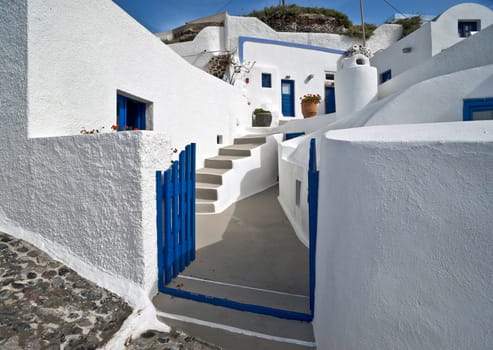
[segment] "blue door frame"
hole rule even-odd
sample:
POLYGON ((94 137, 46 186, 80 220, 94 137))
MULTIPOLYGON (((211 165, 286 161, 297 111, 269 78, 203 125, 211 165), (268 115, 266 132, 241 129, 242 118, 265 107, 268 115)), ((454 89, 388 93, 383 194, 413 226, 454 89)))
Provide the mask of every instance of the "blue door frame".
MULTIPOLYGON (((309 194, 307 199, 309 206, 309 269, 310 291, 310 313, 304 313, 233 301, 228 299, 219 298, 165 286, 195 258, 195 250, 192 258, 189 250, 185 249, 183 253, 184 258, 174 256, 182 254, 182 250, 175 248, 176 244, 175 240, 170 238, 166 239, 166 232, 176 233, 166 222, 171 222, 170 216, 163 203, 168 196, 165 192, 174 192, 175 185, 166 185, 167 181, 163 181, 162 172, 156 172, 157 186, 157 205, 158 213, 157 217, 158 237, 158 271, 159 275, 158 284, 159 291, 166 294, 187 299, 242 311, 272 316, 280 318, 308 322, 313 321, 315 290, 315 269, 318 198, 318 184, 319 174, 316 163, 316 148, 315 139, 312 139, 310 145, 310 155, 308 177, 309 194)), ((195 209, 195 176, 192 183, 187 185, 193 193, 193 201, 195 209)), ((195 172, 195 145, 192 143, 193 155, 193 165, 188 168, 195 172)), ((173 164, 172 171, 174 179, 178 174, 178 165, 173 164)), ((195 216, 193 218, 193 235, 195 235, 195 216)), ((186 157, 182 158, 180 153, 180 163, 185 162, 186 157)), ((179 213, 184 213, 187 209, 180 209, 179 213)), ((176 221, 182 223, 181 219, 176 221)), ((175 239, 179 236, 174 235, 175 239)), ((192 248, 195 249, 195 243, 192 248)))
POLYGON ((290 80, 282 79, 281 82, 281 95, 282 113, 284 117, 295 117, 294 94, 294 81, 290 80))

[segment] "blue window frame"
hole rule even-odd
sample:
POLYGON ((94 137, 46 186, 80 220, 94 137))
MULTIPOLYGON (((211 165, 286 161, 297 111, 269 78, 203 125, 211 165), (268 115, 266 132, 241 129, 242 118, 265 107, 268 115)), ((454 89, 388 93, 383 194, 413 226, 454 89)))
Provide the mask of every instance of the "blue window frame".
POLYGON ((480 31, 480 22, 477 20, 459 20, 458 23, 458 32, 460 37, 468 37, 470 34, 470 32, 480 31))
POLYGON ((380 74, 380 84, 381 84, 391 79, 392 78, 392 74, 390 69, 380 74))
POLYGON ((271 88, 272 86, 271 78, 271 74, 269 73, 262 73, 262 87, 265 88, 271 88))
POLYGON ((467 99, 463 100, 463 121, 484 120, 493 120, 493 97, 491 98, 467 99))
POLYGON ((131 130, 146 130, 146 103, 118 94, 117 97, 117 117, 118 131, 131 130))

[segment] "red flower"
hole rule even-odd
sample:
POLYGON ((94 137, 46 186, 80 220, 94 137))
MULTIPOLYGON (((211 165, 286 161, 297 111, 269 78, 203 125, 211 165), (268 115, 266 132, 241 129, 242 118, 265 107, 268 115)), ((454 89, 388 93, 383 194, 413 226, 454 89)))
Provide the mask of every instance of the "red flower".
POLYGON ((126 130, 130 129, 128 128, 130 127, 126 125, 124 128, 126 130))
POLYGON ((118 130, 118 125, 112 125, 111 128, 113 130, 118 130))
POLYGON ((178 151, 177 147, 176 149, 175 147, 173 150, 174 153, 177 153, 178 151))
POLYGON ((139 131, 141 129, 137 128, 133 128, 134 131, 139 131))

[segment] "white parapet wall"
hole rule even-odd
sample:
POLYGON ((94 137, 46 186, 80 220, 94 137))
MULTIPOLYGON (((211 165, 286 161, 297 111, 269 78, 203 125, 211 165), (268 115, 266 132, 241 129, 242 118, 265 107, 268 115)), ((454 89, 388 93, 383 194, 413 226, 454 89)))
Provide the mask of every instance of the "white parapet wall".
POLYGON ((493 121, 370 127, 327 132, 321 148, 315 315, 314 326, 317 347, 321 349, 487 349, 493 348, 492 258, 493 162, 493 121))

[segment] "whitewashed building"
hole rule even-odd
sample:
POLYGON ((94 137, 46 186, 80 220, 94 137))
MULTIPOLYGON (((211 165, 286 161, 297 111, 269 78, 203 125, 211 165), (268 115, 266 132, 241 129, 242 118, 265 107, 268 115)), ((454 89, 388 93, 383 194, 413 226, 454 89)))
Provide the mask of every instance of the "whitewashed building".
POLYGON ((459 42, 493 24, 493 12, 488 8, 482 5, 475 3, 463 3, 450 8, 432 20, 424 23, 419 29, 400 40, 389 48, 382 50, 375 50, 375 54, 370 63, 378 69, 379 77, 379 83, 381 84, 416 66, 427 61, 432 57, 438 54, 459 42))
MULTIPOLYGON (((230 55, 230 63, 223 78, 241 88, 248 101, 251 111, 257 108, 269 109, 273 114, 274 118, 273 125, 277 125, 279 121, 288 121, 302 118, 299 100, 304 94, 320 94, 323 100, 318 109, 318 115, 333 113, 337 109, 335 99, 337 88, 334 83, 338 60, 346 49, 356 44, 361 44, 361 40, 338 34, 277 32, 256 18, 231 16, 224 13, 190 22, 186 25, 175 30, 156 34, 164 41, 172 41, 174 33, 182 32, 187 28, 201 28, 192 40, 168 45, 191 64, 208 71, 211 60, 222 55, 230 55)), ((378 27, 368 43, 377 49, 385 49, 400 37, 402 30, 400 25, 386 24, 378 27)))

